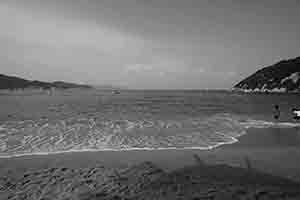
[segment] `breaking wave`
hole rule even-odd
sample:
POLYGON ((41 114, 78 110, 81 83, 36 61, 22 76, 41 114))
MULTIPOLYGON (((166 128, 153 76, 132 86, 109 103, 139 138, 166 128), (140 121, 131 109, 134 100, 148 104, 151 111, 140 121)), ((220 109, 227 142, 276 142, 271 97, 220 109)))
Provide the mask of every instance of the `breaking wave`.
POLYGON ((285 128, 300 127, 300 123, 277 123, 259 120, 248 119, 240 116, 228 114, 217 114, 212 116, 204 118, 191 118, 183 120, 156 120, 152 119, 130 120, 121 119, 117 120, 98 120, 94 118, 70 118, 63 120, 51 120, 47 119, 18 121, 10 121, 6 122, 0 126, 0 157, 13 157, 11 156, 50 154, 66 152, 93 151, 103 151, 107 150, 112 151, 139 150, 182 149, 211 149, 220 145, 233 143, 238 141, 236 138, 246 133, 246 128, 259 128, 280 127, 285 128))

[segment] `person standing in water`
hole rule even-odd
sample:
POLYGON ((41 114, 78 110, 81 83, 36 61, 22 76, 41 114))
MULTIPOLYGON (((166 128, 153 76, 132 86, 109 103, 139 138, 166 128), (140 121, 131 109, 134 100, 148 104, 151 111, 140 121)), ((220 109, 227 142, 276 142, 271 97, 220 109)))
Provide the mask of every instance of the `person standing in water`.
POLYGON ((280 116, 280 112, 279 107, 280 106, 276 105, 274 107, 274 118, 275 120, 279 120, 280 116))
MULTIPOLYGON (((282 139, 283 141, 282 135, 280 130, 281 129, 277 127, 276 129, 276 127, 272 130, 274 131, 273 134, 276 144, 280 145, 281 143, 282 145, 282 139)), ((276 105, 278 104, 274 105, 274 114, 273 116, 276 122, 276 124, 279 120, 280 116, 280 110, 278 105, 276 105)))

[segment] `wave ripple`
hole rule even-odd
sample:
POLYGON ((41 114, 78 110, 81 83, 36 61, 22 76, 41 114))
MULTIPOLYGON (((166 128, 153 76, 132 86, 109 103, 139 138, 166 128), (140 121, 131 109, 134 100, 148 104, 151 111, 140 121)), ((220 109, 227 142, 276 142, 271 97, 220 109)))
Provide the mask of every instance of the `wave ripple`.
POLYGON ((204 118, 192 118, 184 120, 155 120, 151 119, 131 120, 126 120, 122 119, 116 120, 98 120, 94 118, 70 118, 63 120, 49 120, 47 119, 19 121, 12 121, 6 122, 0 126, 0 156, 3 157, 15 156, 27 154, 43 154, 56 153, 70 151, 86 151, 119 150, 144 149, 188 148, 209 149, 224 144, 233 143, 237 141, 237 137, 245 133, 245 129, 253 127, 256 128, 265 128, 274 126, 281 127, 296 127, 300 125, 295 123, 276 123, 247 119, 242 119, 242 117, 228 114, 219 114, 204 118))

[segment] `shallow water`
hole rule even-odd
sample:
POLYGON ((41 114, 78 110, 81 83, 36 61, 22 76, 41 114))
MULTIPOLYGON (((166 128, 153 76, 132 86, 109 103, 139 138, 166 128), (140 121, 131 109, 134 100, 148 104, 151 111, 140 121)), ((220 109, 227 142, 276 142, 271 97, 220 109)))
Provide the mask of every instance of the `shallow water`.
POLYGON ((76 151, 124 150, 139 149, 184 149, 188 148, 209 149, 224 144, 233 143, 237 141, 238 136, 245 134, 248 128, 291 128, 300 126, 300 122, 293 121, 290 110, 294 107, 300 107, 297 94, 243 94, 224 91, 123 91, 119 94, 112 94, 108 91, 99 91, 95 90, 85 91, 58 91, 52 97, 42 93, 38 94, 27 94, 22 93, 5 95, 1 95, 0 100, 1 111, 0 116, 0 156, 5 157, 29 154, 43 154, 76 151), (281 111, 280 121, 274 121, 272 114, 274 104, 278 104, 281 111))

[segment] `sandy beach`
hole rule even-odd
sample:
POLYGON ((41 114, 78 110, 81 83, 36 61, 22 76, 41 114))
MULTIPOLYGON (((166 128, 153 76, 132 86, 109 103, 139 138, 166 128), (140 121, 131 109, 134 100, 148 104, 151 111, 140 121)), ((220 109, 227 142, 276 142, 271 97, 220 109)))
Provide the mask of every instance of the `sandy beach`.
POLYGON ((1 27, 0 32, 0 152, 0 200, 213 200, 300 200, 300 106, 299 95, 300 89, 300 11, 300 1, 246 1, 148 0, 54 0, 42 1, 32 0, 20 1, 14 0, 4 1, 0 2, 1 27))
POLYGON ((300 1, 251 1, 141 0, 51 0, 46 1, 30 0, 23 1, 13 0, 8 1, 0 0, 0 182, 0 200, 300 200, 300 26, 300 1))
MULTIPOLYGON (((208 199, 208 196, 213 196, 211 200, 220 196, 236 195, 240 190, 244 197, 254 195, 259 191, 263 191, 267 194, 273 194, 272 198, 267 197, 267 199, 283 199, 282 195, 294 199, 300 198, 300 193, 294 188, 299 188, 300 176, 300 152, 299 143, 294 142, 300 136, 296 128, 292 135, 288 129, 277 130, 280 134, 272 129, 253 129, 246 135, 239 138, 239 142, 234 144, 221 146, 212 150, 182 150, 132 151, 79 152, 45 155, 24 156, 0 159, 1 175, 1 199, 38 199, 38 194, 48 199, 112 199, 116 196, 121 198, 136 199, 170 199, 175 197, 179 189, 169 190, 172 185, 181 185, 181 199, 189 199, 198 195, 200 199, 208 199), (166 188, 159 190, 158 185, 164 180, 177 175, 182 177, 162 185, 170 185, 166 188), (67 190, 62 193, 57 191, 57 186, 63 187, 68 183, 73 190, 67 190), (215 187, 214 194, 200 196, 199 191, 208 192, 215 187), (185 175, 197 182, 190 186, 193 181, 182 180, 185 175), (123 182, 115 181, 116 177, 121 180, 124 175, 127 181, 123 182), (285 140, 277 140, 280 135, 285 133, 285 140), (100 192, 105 193, 103 197, 92 196, 100 192), (205 177, 208 182, 203 185, 201 181, 205 177), (226 189, 215 186, 219 184, 223 184, 226 189), (154 195, 158 192, 157 196, 148 194, 151 190, 154 195), (52 178, 56 183, 51 185, 52 178), (48 191, 44 194, 40 192, 44 190, 48 191), (39 188, 34 193, 33 188, 39 188), (79 183, 72 186, 74 181, 79 183), (77 192, 71 193, 75 188, 77 192), (186 192, 191 191, 192 196, 186 192), (80 196, 74 197, 75 193, 80 196)), ((227 200, 234 198, 226 197, 227 200)))

